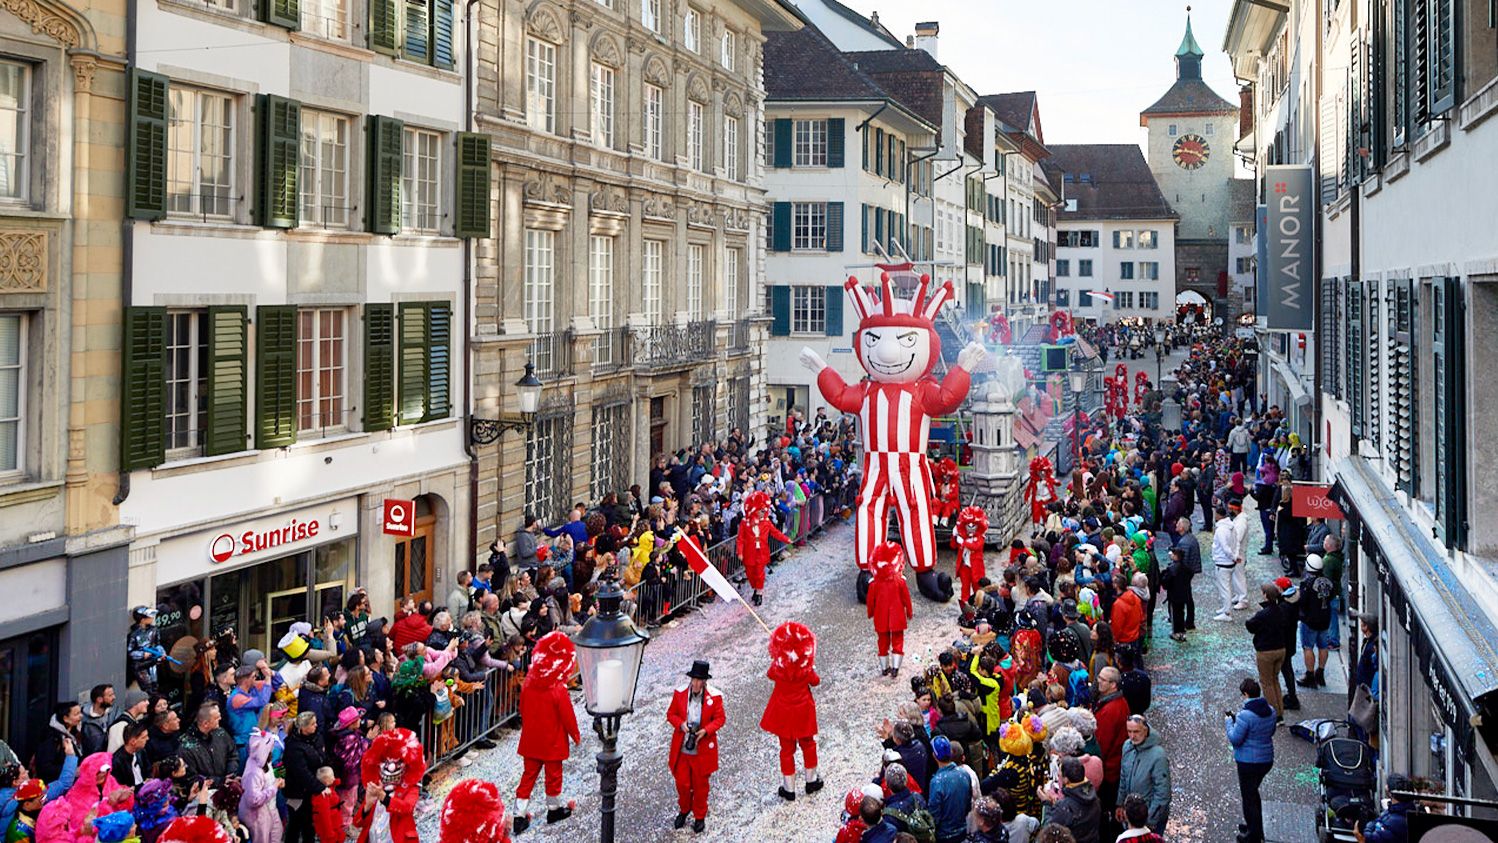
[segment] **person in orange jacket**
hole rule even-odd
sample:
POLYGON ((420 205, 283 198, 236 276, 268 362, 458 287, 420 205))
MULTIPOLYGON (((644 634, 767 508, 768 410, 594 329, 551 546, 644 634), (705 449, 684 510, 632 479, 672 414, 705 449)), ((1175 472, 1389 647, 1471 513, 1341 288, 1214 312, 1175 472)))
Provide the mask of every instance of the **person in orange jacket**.
POLYGON ((707 683, 711 678, 709 661, 696 660, 686 675, 689 681, 675 690, 667 712, 667 719, 673 729, 668 761, 677 788, 678 810, 673 825, 677 830, 683 828, 689 815, 693 816, 693 833, 704 831, 710 791, 710 777, 719 767, 717 732, 726 724, 726 713, 721 692, 707 683))
POLYGON ((874 549, 870 565, 873 575, 868 590, 866 602, 867 616, 873 620, 878 642, 878 655, 882 676, 897 676, 903 657, 904 632, 914 611, 908 585, 904 576, 904 555, 902 546, 892 542, 885 542, 874 549))

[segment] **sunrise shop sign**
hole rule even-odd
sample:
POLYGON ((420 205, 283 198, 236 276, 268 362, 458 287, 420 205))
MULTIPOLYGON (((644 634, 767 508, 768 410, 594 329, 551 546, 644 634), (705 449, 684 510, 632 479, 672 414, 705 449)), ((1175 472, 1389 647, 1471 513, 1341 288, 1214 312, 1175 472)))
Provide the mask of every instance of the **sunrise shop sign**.
POLYGON ((1266 253, 1267 263, 1259 268, 1264 275, 1263 296, 1259 303, 1260 311, 1267 316, 1267 327, 1272 330, 1308 331, 1314 328, 1312 295, 1315 269, 1314 252, 1314 191, 1312 168, 1307 165, 1274 165, 1266 167, 1265 186, 1267 210, 1266 253))
POLYGON ((323 527, 318 520, 302 520, 292 517, 283 525, 266 529, 246 529, 238 534, 224 533, 217 535, 210 544, 209 553, 213 562, 221 564, 236 556, 253 554, 276 549, 288 545, 316 539, 323 527))

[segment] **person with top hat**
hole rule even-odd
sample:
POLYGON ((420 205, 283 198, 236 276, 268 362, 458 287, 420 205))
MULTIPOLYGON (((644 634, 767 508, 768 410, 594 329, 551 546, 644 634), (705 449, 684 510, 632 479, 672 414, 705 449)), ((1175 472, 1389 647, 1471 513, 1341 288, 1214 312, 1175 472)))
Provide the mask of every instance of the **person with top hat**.
POLYGON ((688 682, 675 690, 666 717, 673 729, 669 759, 677 790, 678 812, 672 825, 675 829, 683 828, 690 813, 693 817, 693 833, 704 831, 710 791, 710 777, 719 768, 717 733, 727 722, 722 692, 707 683, 711 678, 709 661, 696 659, 687 674, 688 682))

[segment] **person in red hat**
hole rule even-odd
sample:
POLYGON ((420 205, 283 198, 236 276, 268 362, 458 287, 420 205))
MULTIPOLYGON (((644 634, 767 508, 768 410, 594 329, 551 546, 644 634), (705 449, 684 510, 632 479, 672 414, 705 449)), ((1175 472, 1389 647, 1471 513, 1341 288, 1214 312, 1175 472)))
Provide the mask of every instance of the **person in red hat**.
POLYGON ((886 542, 876 547, 870 564, 873 574, 869 587, 866 602, 867 615, 872 619, 876 633, 879 662, 882 676, 897 676, 902 661, 904 632, 914 611, 908 585, 904 575, 904 556, 902 546, 892 542, 886 542))
POLYGON ((13 799, 17 806, 14 817, 2 837, 7 843, 35 840, 38 816, 47 798, 47 787, 41 779, 33 778, 27 780, 14 790, 13 799))
POLYGON ((388 826, 391 843, 420 843, 413 817, 426 767, 422 745, 414 733, 405 728, 395 728, 376 737, 364 754, 361 764, 361 779, 365 787, 364 796, 355 812, 354 823, 360 830, 358 843, 384 843, 372 830, 388 826))
POLYGON ((986 576, 984 553, 988 523, 987 514, 978 506, 967 506, 960 511, 951 540, 951 545, 957 552, 956 571, 960 584, 960 600, 965 603, 970 601, 979 581, 986 576))
POLYGON ((566 819, 572 812, 575 804, 562 802, 563 771, 562 764, 570 755, 569 739, 574 745, 581 741, 574 708, 565 683, 576 671, 575 645, 563 632, 553 631, 542 637, 535 646, 530 666, 521 688, 519 707, 522 726, 517 752, 524 761, 523 773, 516 791, 516 815, 514 819, 514 833, 519 834, 529 827, 531 816, 526 809, 536 781, 544 767, 548 825, 566 819))
POLYGON ((225 828, 209 816, 196 815, 176 818, 168 824, 157 839, 156 843, 234 843, 233 839, 225 828))
POLYGON ((673 730, 668 762, 677 788, 678 811, 672 826, 678 830, 684 827, 689 813, 693 815, 693 833, 700 833, 704 830, 710 790, 710 776, 718 770, 719 756, 716 734, 726 724, 726 712, 721 692, 707 683, 711 678, 709 661, 696 660, 686 675, 689 681, 675 690, 667 712, 667 719, 673 730))
POLYGON ((477 779, 466 779, 455 785, 444 802, 440 818, 439 843, 508 843, 510 837, 504 804, 498 786, 491 782, 477 779))
POLYGON ((789 802, 795 799, 795 754, 798 744, 802 752, 806 793, 810 795, 821 789, 824 784, 817 771, 816 736, 818 731, 815 702, 810 689, 821 682, 815 670, 815 637, 807 627, 798 622, 784 622, 772 632, 769 643, 771 663, 766 675, 775 684, 760 722, 760 729, 777 736, 780 746, 780 769, 783 780, 778 795, 789 802))
POLYGON ((766 571, 770 558, 769 543, 771 536, 789 544, 791 539, 777 528, 770 519, 770 496, 762 491, 753 491, 746 494, 744 500, 744 515, 737 534, 736 550, 743 563, 753 593, 752 600, 753 605, 761 605, 766 571))

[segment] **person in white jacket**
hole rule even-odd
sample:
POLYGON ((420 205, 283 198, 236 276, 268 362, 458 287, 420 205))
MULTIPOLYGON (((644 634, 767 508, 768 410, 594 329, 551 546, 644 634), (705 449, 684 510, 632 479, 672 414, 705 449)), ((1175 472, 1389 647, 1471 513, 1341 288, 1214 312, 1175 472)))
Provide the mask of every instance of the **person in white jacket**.
POLYGON ((1232 580, 1233 609, 1241 610, 1249 608, 1246 590, 1246 563, 1250 524, 1250 518, 1244 510, 1242 500, 1235 500, 1228 503, 1229 512, 1232 518, 1236 543, 1235 568, 1232 580))
POLYGON ((1234 572, 1240 569, 1237 563, 1237 542, 1236 531, 1225 507, 1219 506, 1215 511, 1216 519, 1211 550, 1211 555, 1215 573, 1215 580, 1220 600, 1220 609, 1213 620, 1222 621, 1231 620, 1234 572))

